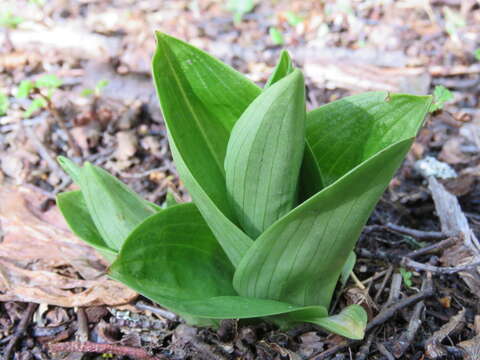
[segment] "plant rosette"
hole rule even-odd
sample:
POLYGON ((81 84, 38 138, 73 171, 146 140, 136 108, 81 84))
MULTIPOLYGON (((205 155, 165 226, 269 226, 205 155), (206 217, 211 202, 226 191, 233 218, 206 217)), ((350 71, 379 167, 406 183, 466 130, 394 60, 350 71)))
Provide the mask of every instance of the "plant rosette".
POLYGON ((162 33, 157 33, 157 50, 153 59, 153 76, 168 132, 169 144, 180 176, 193 199, 193 203, 173 204, 163 209, 144 200, 107 172, 88 163, 81 167, 63 157, 59 161, 82 190, 59 194, 58 204, 73 232, 95 248, 111 262, 108 274, 151 300, 181 315, 192 324, 213 325, 222 319, 264 318, 285 327, 302 322, 313 323, 333 333, 353 339, 363 338, 367 320, 366 311, 358 304, 347 306, 337 314, 327 314, 339 278, 345 279, 355 264, 354 246, 366 221, 409 149, 430 108, 431 97, 373 92, 348 97, 306 112, 303 73, 294 67, 287 51, 283 53, 263 90, 233 69, 193 46, 162 33))

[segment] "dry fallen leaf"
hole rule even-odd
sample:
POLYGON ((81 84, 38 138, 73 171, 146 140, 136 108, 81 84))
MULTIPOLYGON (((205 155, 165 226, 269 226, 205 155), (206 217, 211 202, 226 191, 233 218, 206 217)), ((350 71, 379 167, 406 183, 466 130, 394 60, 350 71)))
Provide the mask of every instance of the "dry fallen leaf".
POLYGON ((133 300, 137 294, 121 284, 106 277, 106 262, 91 248, 84 244, 69 231, 58 209, 54 207, 42 214, 39 207, 46 198, 40 191, 32 187, 3 185, 0 189, 0 223, 3 236, 0 246, 0 301, 20 301, 42 303, 67 307, 80 306, 111 305, 125 304, 133 300))

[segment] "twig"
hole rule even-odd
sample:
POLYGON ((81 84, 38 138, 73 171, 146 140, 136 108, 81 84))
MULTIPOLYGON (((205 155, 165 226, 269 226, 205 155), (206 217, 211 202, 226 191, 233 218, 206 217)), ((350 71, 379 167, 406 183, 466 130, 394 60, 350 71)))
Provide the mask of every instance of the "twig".
POLYGON ((150 360, 155 360, 166 359, 168 358, 162 355, 152 356, 145 350, 141 348, 123 346, 112 344, 103 344, 91 342, 64 342, 60 343, 48 344, 49 351, 54 353, 63 352, 97 353, 102 354, 110 353, 115 355, 131 357, 135 359, 150 360))
POLYGON ((450 267, 440 267, 428 264, 421 263, 405 257, 402 261, 402 265, 413 269, 417 271, 428 271, 436 274, 440 274, 449 275, 464 271, 473 270, 480 266, 480 261, 474 263, 468 264, 462 266, 450 267))
POLYGON ((355 360, 366 360, 369 355, 371 346, 373 339, 376 335, 376 331, 372 331, 367 337, 366 341, 364 343, 360 348, 356 355, 355 360))
POLYGON ((480 73, 480 64, 472 64, 474 65, 467 66, 461 65, 457 65, 449 67, 443 66, 430 66, 428 70, 431 76, 437 77, 444 76, 451 76, 458 75, 473 74, 480 73))
MULTIPOLYGON (((388 320, 398 311, 413 304, 414 304, 431 296, 434 294, 434 290, 430 280, 428 284, 425 289, 420 292, 416 294, 406 298, 398 302, 383 310, 366 326, 366 333, 378 326, 382 324, 388 320)), ((307 360, 322 360, 327 358, 333 355, 348 346, 355 344, 359 342, 358 340, 345 340, 333 347, 321 353, 312 356, 307 360)))
POLYGON ((449 238, 425 247, 410 252, 405 255, 406 258, 414 258, 423 255, 427 254, 448 248, 456 244, 458 238, 454 237, 449 238))
POLYGON ((80 342, 84 342, 88 341, 89 335, 88 323, 85 311, 81 306, 77 310, 77 320, 78 332, 77 337, 80 342))
POLYGON ((440 344, 445 338, 458 331, 463 327, 465 320, 465 316, 466 310, 462 308, 456 315, 451 317, 449 321, 445 324, 431 336, 426 340, 425 345, 425 352, 429 358, 434 359, 448 355, 447 354, 447 350, 440 344))
POLYGON ((383 355, 389 360, 395 360, 395 358, 387 349, 382 343, 376 343, 377 348, 379 352, 383 355))
POLYGON ((167 310, 156 307, 145 303, 141 301, 140 301, 135 304, 136 308, 140 310, 146 311, 150 311, 162 317, 172 321, 178 321, 178 316, 175 314, 167 310))
POLYGON ((21 320, 13 336, 6 347, 4 354, 4 359, 9 360, 13 353, 15 347, 22 336, 24 335, 33 315, 36 310, 38 305, 34 303, 29 303, 27 308, 23 315, 21 320))
POLYGON ((443 239, 447 236, 443 232, 433 231, 423 231, 409 228, 391 223, 385 224, 385 228, 392 231, 413 237, 417 239, 426 240, 430 240, 443 239))
POLYGON ((169 169, 168 168, 167 166, 163 166, 156 168, 147 170, 143 172, 137 173, 127 173, 121 171, 117 173, 123 178, 133 178, 138 179, 146 177, 153 173, 159 172, 163 172, 169 169))
POLYGON ((377 303, 379 298, 381 295, 385 287, 393 272, 393 266, 390 265, 380 286, 374 298, 374 302, 377 303))
POLYGON ((67 179, 66 175, 57 163, 50 154, 46 147, 42 143, 37 136, 31 127, 24 127, 24 131, 32 143, 38 153, 41 157, 47 163, 51 170, 57 174, 63 182, 63 179, 67 179))
POLYGON ((44 95, 39 89, 35 89, 36 93, 42 97, 46 101, 48 110, 53 116, 62 130, 65 132, 69 146, 73 151, 75 156, 81 157, 82 153, 80 148, 71 134, 66 124, 64 118, 60 114, 55 106, 49 97, 44 95))
POLYGON ((384 309, 389 307, 392 304, 397 302, 400 296, 401 287, 402 283, 402 275, 398 273, 395 273, 392 278, 389 296, 386 303, 383 306, 384 309))
POLYGON ((410 319, 408 327, 402 334, 398 340, 393 340, 391 343, 391 350, 394 355, 397 359, 402 357, 405 352, 412 343, 419 328, 422 322, 420 318, 425 306, 423 301, 419 301, 415 306, 410 319))
POLYGON ((382 324, 389 319, 398 311, 413 304, 414 304, 431 296, 434 294, 433 286, 429 285, 426 289, 418 293, 401 300, 387 308, 376 316, 371 322, 367 324, 366 331, 368 331, 377 326, 382 324))

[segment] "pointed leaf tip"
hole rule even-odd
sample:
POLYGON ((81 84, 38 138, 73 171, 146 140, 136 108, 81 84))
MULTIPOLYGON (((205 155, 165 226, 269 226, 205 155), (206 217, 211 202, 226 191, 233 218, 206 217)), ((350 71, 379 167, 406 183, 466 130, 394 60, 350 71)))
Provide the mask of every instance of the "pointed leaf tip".
POLYGON ((237 122, 229 139, 225 161, 226 181, 229 198, 239 221, 245 231, 254 238, 260 234, 270 225, 293 208, 297 198, 297 187, 300 168, 302 161, 305 142, 305 96, 303 75, 298 69, 294 71, 264 91, 249 106, 237 122))

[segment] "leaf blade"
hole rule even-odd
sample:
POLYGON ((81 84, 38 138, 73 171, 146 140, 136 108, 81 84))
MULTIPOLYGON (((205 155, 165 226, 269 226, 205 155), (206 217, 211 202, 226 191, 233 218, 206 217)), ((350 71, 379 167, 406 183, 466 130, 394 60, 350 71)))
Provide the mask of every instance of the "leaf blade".
POLYGON ((307 114, 306 137, 319 166, 325 186, 332 183, 359 164, 396 141, 415 136, 422 123, 419 118, 423 119, 431 102, 431 97, 426 97, 397 94, 391 94, 384 92, 370 92, 344 98, 321 107, 307 114))
POLYGON ((292 209, 297 199, 297 182, 303 156, 304 144, 305 101, 303 76, 299 70, 296 70, 265 90, 250 104, 235 125, 229 140, 225 162, 227 190, 233 207, 240 223, 248 235, 255 238, 280 217, 292 209))
POLYGON ((157 32, 157 51, 153 59, 153 74, 158 95, 168 130, 168 134, 173 156, 181 177, 199 209, 212 228, 214 233, 234 265, 238 264, 241 258, 252 242, 235 224, 234 216, 226 195, 225 180, 223 163, 228 140, 233 125, 247 106, 262 90, 235 71, 203 52, 181 41, 157 32))
POLYGON ((68 225, 74 234, 93 247, 97 250, 110 262, 114 260, 117 254, 117 252, 111 249, 105 242, 98 231, 91 217, 81 191, 76 191, 66 192, 62 193, 57 196, 57 204, 68 225))
POLYGON ((396 169, 411 145, 412 139, 408 139, 395 144, 381 152, 308 200, 274 224, 254 242, 237 269, 234 278, 234 288, 243 296, 252 296, 261 298, 278 299, 301 305, 318 304, 327 307, 329 303, 337 281, 343 266, 354 246, 363 226, 396 169), (298 241, 290 241, 293 237, 298 241))
POLYGON ((294 69, 293 63, 288 51, 282 50, 280 57, 272 73, 267 81, 265 85, 264 90, 271 86, 275 83, 291 73, 294 69))

